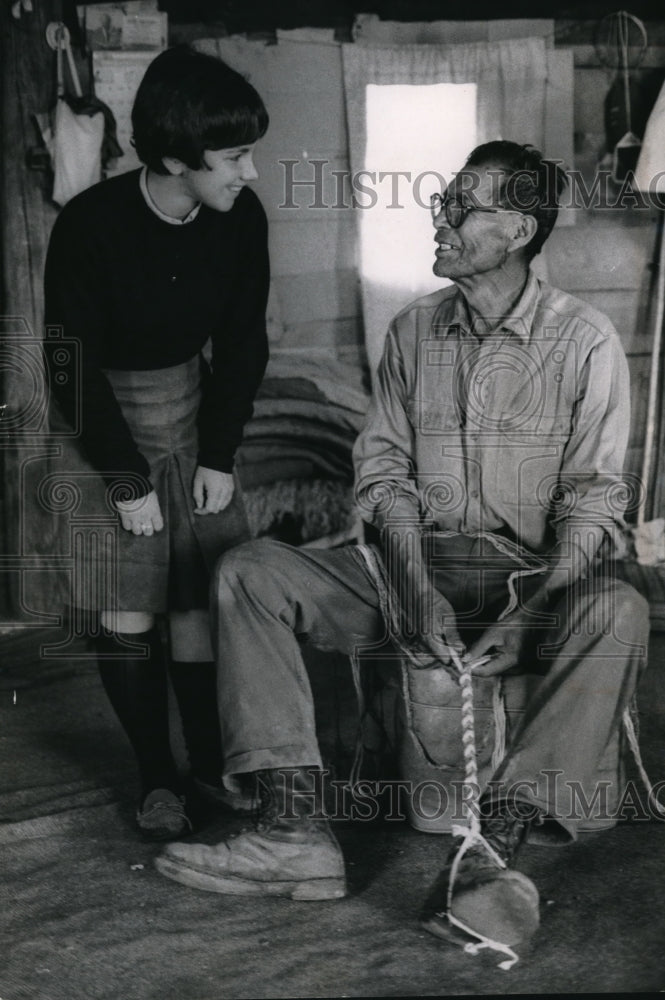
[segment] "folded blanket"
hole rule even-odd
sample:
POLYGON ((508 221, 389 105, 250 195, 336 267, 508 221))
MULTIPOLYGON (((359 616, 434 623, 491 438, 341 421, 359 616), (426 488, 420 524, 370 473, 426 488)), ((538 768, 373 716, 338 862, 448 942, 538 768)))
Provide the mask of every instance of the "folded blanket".
POLYGON ((253 537, 265 536, 282 537, 285 522, 289 522, 289 540, 297 544, 324 537, 345 530, 355 519, 353 487, 338 481, 315 480, 284 480, 250 489, 245 494, 245 504, 253 537))

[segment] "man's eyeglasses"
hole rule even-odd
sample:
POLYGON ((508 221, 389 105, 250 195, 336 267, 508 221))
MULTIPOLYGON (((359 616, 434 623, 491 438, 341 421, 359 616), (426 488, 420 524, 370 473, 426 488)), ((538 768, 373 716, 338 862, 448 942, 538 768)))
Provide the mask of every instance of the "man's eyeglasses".
POLYGON ((430 207, 434 223, 440 213, 444 210, 447 223, 451 228, 456 229, 461 227, 469 213, 473 211, 496 214, 501 213, 525 214, 516 210, 501 208, 480 207, 464 203, 458 196, 450 196, 446 194, 434 193, 430 199, 430 207))

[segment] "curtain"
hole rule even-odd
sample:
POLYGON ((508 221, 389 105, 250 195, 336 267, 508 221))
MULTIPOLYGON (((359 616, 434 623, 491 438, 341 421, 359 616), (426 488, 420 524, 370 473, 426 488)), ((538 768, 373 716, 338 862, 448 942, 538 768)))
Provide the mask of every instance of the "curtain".
MULTIPOLYGON (((367 132, 366 97, 368 85, 426 85, 446 83, 461 84, 475 83, 477 90, 476 143, 497 138, 507 138, 545 148, 548 65, 546 42, 542 37, 493 42, 480 42, 463 45, 412 45, 382 46, 351 44, 343 45, 343 68, 349 135, 351 172, 356 174, 366 168, 367 132)), ((375 370, 381 355, 387 324, 392 315, 408 303, 387 285, 361 274, 366 346, 371 371, 375 370)), ((411 298, 431 289, 424 274, 422 291, 416 288, 411 298)), ((443 121, 438 127, 446 129, 443 121)))

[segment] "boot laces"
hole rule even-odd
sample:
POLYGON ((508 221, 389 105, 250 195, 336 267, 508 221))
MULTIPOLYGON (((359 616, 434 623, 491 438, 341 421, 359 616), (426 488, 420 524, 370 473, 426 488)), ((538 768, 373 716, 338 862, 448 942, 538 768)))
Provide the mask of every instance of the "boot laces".
POLYGON ((510 863, 519 849, 526 836, 530 825, 540 815, 534 807, 519 803, 512 803, 509 807, 505 806, 498 809, 482 823, 482 834, 485 839, 506 864, 510 863))

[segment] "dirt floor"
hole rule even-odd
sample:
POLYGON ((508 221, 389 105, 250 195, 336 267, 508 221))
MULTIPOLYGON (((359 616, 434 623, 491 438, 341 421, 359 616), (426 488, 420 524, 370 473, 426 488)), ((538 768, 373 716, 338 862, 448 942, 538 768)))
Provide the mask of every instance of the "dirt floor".
MULTIPOLYGON (((451 838, 415 832, 404 821, 340 822, 335 827, 346 857, 351 894, 342 901, 319 903, 228 897, 191 890, 160 877, 151 864, 159 848, 141 842, 133 827, 135 785, 131 756, 107 703, 91 660, 44 660, 29 644, 0 639, 0 757, 0 828, 1 1000, 210 1000, 242 998, 422 996, 648 992, 665 990, 664 823, 638 818, 565 848, 525 846, 518 865, 539 885, 543 923, 529 951, 510 972, 498 969, 498 956, 485 952, 474 957, 444 945, 418 928, 417 916, 425 892, 446 854, 451 838)), ((345 664, 328 656, 310 657, 324 747, 350 752, 353 736, 352 688, 345 664)), ((665 635, 653 635, 648 670, 640 692, 641 740, 645 764, 654 782, 665 777, 665 635)), ((203 834, 212 837, 239 824, 217 816, 203 834)))

